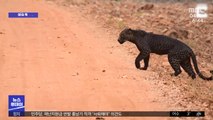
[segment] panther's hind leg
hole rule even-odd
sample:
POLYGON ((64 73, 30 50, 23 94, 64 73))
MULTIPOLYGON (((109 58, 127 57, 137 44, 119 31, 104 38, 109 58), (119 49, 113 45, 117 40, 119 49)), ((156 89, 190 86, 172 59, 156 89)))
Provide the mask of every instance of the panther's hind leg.
POLYGON ((174 70, 176 72, 172 75, 177 76, 181 73, 180 65, 180 61, 176 56, 172 55, 168 55, 168 59, 171 66, 174 70))
POLYGON ((185 59, 185 60, 181 62, 181 67, 184 69, 185 73, 186 71, 188 75, 191 76, 192 79, 195 79, 196 77, 196 75, 194 71, 190 62, 190 58, 189 58, 185 59))

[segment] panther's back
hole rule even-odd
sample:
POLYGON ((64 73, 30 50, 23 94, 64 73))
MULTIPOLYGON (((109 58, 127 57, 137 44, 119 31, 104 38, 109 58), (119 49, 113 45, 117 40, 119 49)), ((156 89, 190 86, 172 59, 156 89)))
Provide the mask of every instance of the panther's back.
POLYGON ((148 37, 147 41, 150 48, 153 53, 160 54, 160 55, 164 54, 168 54, 170 51, 171 50, 175 48, 179 49, 182 50, 180 49, 184 50, 182 49, 188 50, 190 49, 186 44, 176 39, 166 36, 162 35, 154 34, 151 33, 148 37))

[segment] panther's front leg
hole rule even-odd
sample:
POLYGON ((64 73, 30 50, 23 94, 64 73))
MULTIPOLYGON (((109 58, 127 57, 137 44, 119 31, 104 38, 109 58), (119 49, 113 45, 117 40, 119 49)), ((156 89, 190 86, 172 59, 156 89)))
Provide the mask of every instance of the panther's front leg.
POLYGON ((142 52, 144 53, 140 52, 138 56, 137 56, 135 60, 135 64, 136 68, 142 70, 146 70, 148 66, 149 58, 150 54, 149 56, 149 53, 142 52), (145 67, 141 68, 140 63, 141 59, 142 61, 144 58, 144 66, 145 67))
POLYGON ((147 70, 149 62, 150 55, 148 55, 148 56, 144 58, 144 67, 141 69, 146 70, 147 70))

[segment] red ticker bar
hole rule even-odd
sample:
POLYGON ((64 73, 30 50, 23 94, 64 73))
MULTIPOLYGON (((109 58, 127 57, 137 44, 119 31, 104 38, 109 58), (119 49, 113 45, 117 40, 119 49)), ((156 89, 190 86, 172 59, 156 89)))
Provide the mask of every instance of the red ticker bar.
POLYGON ((167 111, 25 111, 25 117, 204 117, 205 115, 204 111, 167 111))

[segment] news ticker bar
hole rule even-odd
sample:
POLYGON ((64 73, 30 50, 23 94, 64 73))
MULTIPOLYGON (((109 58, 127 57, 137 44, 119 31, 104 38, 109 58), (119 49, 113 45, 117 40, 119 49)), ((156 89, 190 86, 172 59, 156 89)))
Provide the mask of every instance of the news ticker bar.
POLYGON ((150 111, 113 111, 24 111, 26 112, 22 113, 25 116, 19 116, 21 113, 19 113, 13 112, 12 116, 11 116, 10 112, 9 114, 10 116, 8 117, 204 117, 205 116, 205 112, 203 111, 168 111, 170 112, 160 111, 156 112, 150 111))

